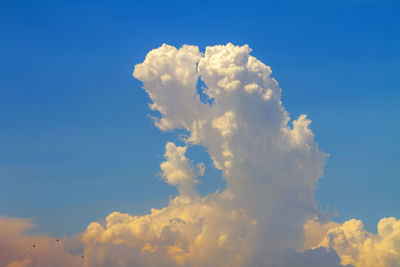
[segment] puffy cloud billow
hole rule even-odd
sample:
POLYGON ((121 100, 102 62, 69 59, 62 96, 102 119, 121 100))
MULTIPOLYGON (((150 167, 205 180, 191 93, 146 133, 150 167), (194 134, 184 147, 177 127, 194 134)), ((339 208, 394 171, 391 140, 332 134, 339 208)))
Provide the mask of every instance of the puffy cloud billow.
POLYGON ((393 219, 382 219, 377 236, 363 231, 361 222, 352 220, 341 225, 333 222, 320 222, 317 217, 320 213, 314 200, 315 185, 323 173, 323 168, 327 155, 319 149, 309 125, 312 121, 303 114, 293 120, 283 106, 281 100, 281 90, 276 80, 271 77, 271 69, 250 54, 251 50, 247 45, 237 46, 230 44, 206 47, 205 53, 200 52, 198 47, 185 45, 178 49, 165 44, 149 52, 143 63, 136 65, 132 75, 141 81, 151 100, 150 108, 161 115, 153 118, 156 127, 163 131, 179 129, 186 133, 181 146, 169 141, 165 146, 165 161, 160 165, 162 177, 166 183, 177 187, 179 194, 170 200, 169 205, 162 209, 152 209, 150 214, 138 216, 114 212, 107 217, 105 224, 94 222, 89 225, 83 236, 87 266, 295 266, 337 266, 349 264, 356 266, 399 266, 399 223, 393 219), (184 153, 194 145, 205 146, 215 168, 221 170, 226 183, 226 189, 201 197, 194 186, 201 181, 205 166, 201 162, 195 165, 184 153), (205 85, 199 89, 200 82, 205 85))
MULTIPOLYGON (((197 46, 185 45, 178 49, 165 44, 149 52, 143 62, 135 66, 133 76, 141 81, 151 100, 149 107, 161 115, 153 118, 156 127, 163 131, 178 129, 184 136, 179 144, 169 141, 165 146, 164 162, 160 166, 162 180, 178 189, 179 194, 170 200, 168 206, 161 209, 152 209, 148 215, 138 216, 114 212, 107 216, 105 223, 92 222, 82 234, 85 260, 78 263, 87 266, 243 266, 297 267, 353 265, 357 267, 378 266, 400 266, 400 222, 393 218, 382 218, 376 235, 366 232, 361 221, 351 220, 342 224, 322 220, 314 198, 315 187, 322 174, 327 155, 319 149, 310 126, 311 121, 305 114, 291 120, 281 101, 281 90, 276 80, 271 77, 271 69, 250 54, 251 50, 247 45, 237 46, 231 44, 208 47, 203 54, 197 46), (215 167, 220 170, 226 182, 225 189, 202 196, 196 191, 196 184, 200 183, 205 170, 205 164, 188 159, 186 152, 194 145, 205 147, 215 167)), ((27 262, 27 267, 34 259, 20 256, 18 260, 27 262)))
POLYGON ((84 234, 85 252, 89 260, 89 265, 106 265, 113 261, 128 265, 128 261, 137 261, 145 265, 161 264, 200 266, 220 265, 224 266, 263 265, 273 263, 287 248, 300 249, 303 244, 303 224, 318 213, 313 194, 315 184, 322 175, 326 154, 320 151, 309 128, 310 121, 304 114, 289 124, 290 118, 281 103, 281 90, 278 84, 271 76, 270 68, 249 54, 251 50, 247 45, 242 47, 229 45, 208 47, 203 55, 196 46, 185 45, 179 49, 168 45, 152 50, 141 64, 135 66, 134 77, 142 81, 144 88, 152 100, 150 107, 161 114, 161 118, 154 118, 155 125, 162 130, 183 129, 187 134, 183 147, 170 142, 166 144, 165 161, 161 165, 162 176, 166 182, 177 187, 180 193, 164 209, 151 211, 148 215, 139 217, 125 214, 114 213, 107 217, 107 224, 92 223, 84 234), (221 170, 226 181, 226 188, 221 192, 212 193, 201 198, 193 186, 199 181, 198 170, 184 154, 194 144, 206 147, 215 167, 221 170), (200 78, 205 85, 202 92, 210 101, 202 101, 196 89, 200 78))
POLYGON ((362 222, 358 220, 352 219, 337 227, 330 229, 319 246, 335 250, 341 258, 343 264, 351 264, 357 267, 375 267, 400 266, 400 221, 392 217, 381 219, 377 226, 378 234, 372 234, 366 231, 362 222))

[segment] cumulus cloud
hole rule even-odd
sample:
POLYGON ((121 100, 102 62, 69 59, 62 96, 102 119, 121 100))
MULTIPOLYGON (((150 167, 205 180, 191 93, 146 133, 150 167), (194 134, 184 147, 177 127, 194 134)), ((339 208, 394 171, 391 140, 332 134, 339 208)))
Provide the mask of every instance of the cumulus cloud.
POLYGON ((81 255, 75 255, 71 252, 81 247, 80 236, 59 238, 59 241, 54 237, 39 235, 31 235, 24 233, 34 227, 33 223, 29 219, 13 218, 0 216, 0 266, 11 267, 46 267, 63 266, 67 267, 74 266, 82 266, 82 260, 81 255))
POLYGON ((205 53, 200 52, 198 47, 185 45, 178 49, 165 44, 149 52, 143 62, 135 66, 133 76, 141 81, 151 100, 149 107, 161 115, 153 118, 156 127, 163 131, 178 129, 184 136, 179 144, 169 141, 165 146, 164 162, 160 166, 160 175, 165 182, 178 189, 179 194, 170 199, 168 206, 161 209, 152 209, 149 214, 139 216, 114 212, 107 216, 104 223, 92 222, 84 232, 80 242, 75 237, 59 244, 51 237, 24 234, 32 225, 29 220, 0 217, 0 266, 7 266, 154 266, 240 266, 299 267, 352 265, 357 267, 380 266, 400 266, 400 222, 393 218, 383 218, 379 224, 377 235, 366 232, 361 221, 351 220, 342 224, 322 220, 314 198, 315 185, 323 174, 323 168, 327 154, 319 150, 310 127, 311 120, 304 114, 292 120, 281 102, 281 90, 276 80, 271 77, 271 69, 250 54, 251 50, 247 45, 237 46, 230 44, 206 47, 205 53), (201 196, 194 185, 200 183, 206 167, 203 162, 192 162, 185 153, 194 145, 204 146, 215 168, 221 170, 227 188, 201 196), (84 260, 70 252, 75 246, 83 246, 84 260), (197 88, 199 83, 203 83, 201 99, 197 88))
POLYGON ((108 266, 112 263, 121 266, 129 266, 133 262, 141 266, 172 266, 190 264, 201 266, 209 264, 211 260, 227 266, 243 264, 251 250, 256 221, 250 219, 245 211, 239 208, 234 208, 232 195, 227 192, 211 194, 200 198, 193 188, 196 177, 192 166, 184 154, 187 147, 180 147, 170 142, 166 146, 165 161, 161 166, 165 180, 179 188, 180 195, 170 201, 169 206, 160 210, 152 209, 150 214, 143 216, 135 216, 114 212, 107 217, 105 226, 98 223, 90 224, 83 237, 88 266, 108 266))
POLYGON ((303 246, 303 224, 318 214, 313 193, 316 183, 322 175, 326 154, 319 150, 309 126, 311 121, 304 115, 290 122, 290 117, 282 105, 279 85, 271 76, 271 69, 250 54, 251 50, 248 46, 220 45, 207 47, 204 54, 195 46, 185 45, 178 49, 165 44, 148 53, 143 63, 136 65, 132 75, 143 82, 143 87, 151 99, 150 108, 161 113, 160 117, 154 118, 155 126, 164 131, 181 128, 186 134, 183 147, 171 142, 166 143, 165 161, 160 166, 163 180, 179 189, 179 195, 172 199, 167 207, 159 210, 152 209, 150 214, 143 216, 113 213, 108 216, 105 225, 95 222, 89 225, 83 237, 88 265, 107 266, 111 262, 122 267, 136 261, 142 265, 229 266, 257 265, 262 266, 276 262, 288 248, 301 250, 303 246), (220 169, 226 182, 226 188, 220 192, 210 193, 202 198, 196 191, 194 185, 202 180, 198 177, 204 172, 203 164, 193 166, 193 162, 186 157, 185 152, 193 145, 200 145, 206 148, 215 168, 220 169), (211 101, 204 103, 197 92, 197 85, 200 79, 204 84, 203 92, 211 101))
POLYGON ((362 222, 354 219, 348 221, 339 226, 330 229, 323 240, 319 245, 328 249, 332 249, 337 252, 341 259, 342 264, 351 264, 357 267, 371 267, 400 266, 400 220, 399 221, 392 217, 380 219, 377 229, 377 234, 372 234, 366 231, 362 222))

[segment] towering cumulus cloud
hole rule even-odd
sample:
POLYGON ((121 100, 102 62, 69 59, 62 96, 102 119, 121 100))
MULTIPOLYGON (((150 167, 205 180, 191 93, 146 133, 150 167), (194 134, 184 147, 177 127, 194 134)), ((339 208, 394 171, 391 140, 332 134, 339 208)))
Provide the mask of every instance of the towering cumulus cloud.
MULTIPOLYGON (((150 214, 137 216, 115 212, 107 216, 105 224, 94 222, 89 225, 83 236, 86 266, 292 266, 293 262, 307 266, 321 266, 321 261, 327 266, 337 266, 341 256, 343 264, 357 264, 357 259, 346 246, 343 236, 353 235, 358 237, 364 231, 352 221, 343 225, 332 223, 322 224, 314 220, 318 213, 313 194, 316 182, 322 175, 326 154, 320 151, 309 126, 311 121, 303 114, 292 121, 282 105, 279 85, 271 76, 271 69, 250 54, 251 49, 247 46, 222 45, 207 47, 205 53, 201 53, 197 47, 185 45, 179 49, 165 44, 148 53, 143 63, 136 65, 132 75, 141 81, 151 100, 150 108, 161 113, 160 117, 154 119, 155 125, 163 131, 181 129, 185 134, 182 146, 169 141, 165 147, 165 160, 160 166, 164 182, 177 187, 179 195, 169 201, 169 205, 162 209, 152 209, 150 214), (221 170, 227 185, 224 190, 200 196, 194 186, 201 181, 205 166, 201 162, 195 165, 184 153, 194 145, 205 146, 215 168, 221 170), (304 230, 308 235, 309 247, 304 248, 304 230), (204 85, 200 96, 197 90, 200 80, 204 85), (307 230, 304 225, 317 226, 307 230), (318 249, 302 251, 313 246, 318 249)), ((383 222, 381 237, 390 239, 395 251, 398 247, 398 234, 390 232, 389 225, 398 232, 398 223, 390 219, 383 222)), ((383 244, 380 237, 370 239, 366 236, 357 240, 360 247, 366 244, 377 247, 383 244)), ((398 254, 387 252, 395 261, 399 259, 398 254)), ((364 257, 360 251, 356 257, 364 257)), ((348 242, 354 239, 349 237, 348 242)))

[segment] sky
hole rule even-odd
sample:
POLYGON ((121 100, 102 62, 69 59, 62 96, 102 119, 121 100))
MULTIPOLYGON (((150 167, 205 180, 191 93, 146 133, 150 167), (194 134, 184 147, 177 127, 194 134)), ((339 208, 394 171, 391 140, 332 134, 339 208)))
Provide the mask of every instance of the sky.
MULTIPOLYGON (((315 181, 315 202, 320 212, 340 224, 355 218, 362 221, 367 231, 376 234, 378 222, 387 217, 400 218, 400 108, 400 49, 400 4, 396 1, 235 1, 158 1, 36 1, 5 1, 0 2, 0 72, 2 82, 0 86, 0 215, 33 220, 35 227, 30 231, 55 236, 70 236, 84 231, 92 222, 101 221, 113 212, 141 215, 148 214, 151 208, 160 209, 169 205, 171 199, 183 194, 168 177, 161 164, 172 160, 165 155, 167 142, 174 142, 177 147, 185 147, 182 130, 171 127, 167 132, 154 125, 152 117, 171 116, 150 109, 148 104, 155 101, 147 94, 153 90, 142 83, 153 83, 145 74, 132 75, 137 65, 145 61, 147 54, 165 43, 178 49, 184 45, 195 45, 204 53, 207 46, 233 44, 241 47, 247 44, 253 50, 249 53, 272 69, 271 77, 277 80, 282 91, 282 106, 290 115, 290 124, 303 113, 312 121, 309 127, 320 150, 328 154, 321 179, 315 181)), ((225 169, 216 168, 208 152, 214 147, 210 145, 194 145, 187 149, 186 156, 195 163, 203 162, 207 168, 195 186, 201 196, 226 188, 225 169)), ((178 108, 182 101, 179 94, 164 106, 178 108)), ((217 112, 209 117, 217 120, 217 112)), ((219 130, 217 121, 213 127, 219 130)))

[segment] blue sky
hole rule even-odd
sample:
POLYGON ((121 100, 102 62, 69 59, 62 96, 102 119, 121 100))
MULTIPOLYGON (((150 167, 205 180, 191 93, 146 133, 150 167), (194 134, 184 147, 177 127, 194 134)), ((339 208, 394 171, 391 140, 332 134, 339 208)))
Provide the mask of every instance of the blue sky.
MULTIPOLYGON (((400 93, 400 4, 395 1, 338 1, 334 3, 277 1, 161 2, 111 1, 55 1, 1 1, 0 6, 0 71, 1 75, 0 94, 0 214, 16 217, 34 217, 40 229, 57 235, 83 231, 89 222, 103 218, 114 210, 144 215, 152 207, 164 207, 176 190, 157 178, 166 140, 176 139, 175 133, 164 133, 155 128, 149 118, 148 97, 131 74, 135 65, 143 61, 148 52, 164 43, 179 46, 186 44, 198 45, 202 50, 209 45, 232 43, 239 45, 248 44, 254 50, 252 54, 272 68, 273 74, 282 88, 284 105, 294 118, 305 112, 312 121, 311 127, 322 150, 330 154, 316 196, 321 208, 339 215, 334 219, 340 222, 353 218, 362 219, 367 229, 374 232, 380 217, 400 217, 400 113, 399 109, 400 93)), ((209 166, 200 186, 203 193, 223 187, 219 171, 213 170, 204 149, 196 148, 190 152, 193 159, 204 159, 209 166)))

